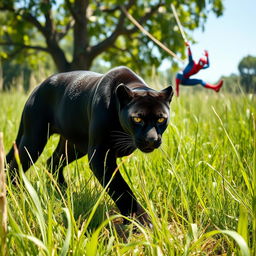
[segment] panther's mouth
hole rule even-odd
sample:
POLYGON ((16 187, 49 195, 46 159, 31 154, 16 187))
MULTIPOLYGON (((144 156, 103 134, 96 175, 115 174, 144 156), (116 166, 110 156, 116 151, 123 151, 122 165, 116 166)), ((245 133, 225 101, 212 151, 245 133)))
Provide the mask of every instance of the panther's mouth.
POLYGON ((154 148, 150 148, 152 147, 148 148, 142 148, 144 149, 138 148, 144 153, 150 153, 154 151, 156 149, 154 148))
POLYGON ((160 147, 161 143, 159 140, 158 142, 146 144, 137 144, 137 148, 141 151, 145 153, 150 153, 154 151, 156 149, 160 147))

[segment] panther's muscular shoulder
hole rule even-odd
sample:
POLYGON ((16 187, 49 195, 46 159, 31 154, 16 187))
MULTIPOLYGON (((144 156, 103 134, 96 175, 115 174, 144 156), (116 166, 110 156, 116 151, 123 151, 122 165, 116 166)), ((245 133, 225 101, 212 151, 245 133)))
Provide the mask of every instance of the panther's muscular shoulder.
POLYGON ((132 89, 137 87, 138 86, 143 86, 147 87, 147 86, 144 80, 136 74, 130 69, 126 67, 122 66, 115 68, 108 72, 103 79, 106 79, 106 81, 111 81, 115 89, 117 85, 121 84, 125 84, 132 89))

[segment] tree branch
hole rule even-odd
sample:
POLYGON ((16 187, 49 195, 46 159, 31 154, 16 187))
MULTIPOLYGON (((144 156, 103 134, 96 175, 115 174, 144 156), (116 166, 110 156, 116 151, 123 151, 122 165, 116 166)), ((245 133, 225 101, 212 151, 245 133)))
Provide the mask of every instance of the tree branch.
POLYGON ((27 13, 22 13, 22 11, 21 11, 17 13, 15 12, 14 14, 18 15, 18 14, 22 16, 25 20, 32 24, 44 35, 46 34, 46 31, 44 27, 34 16, 29 13, 25 12, 27 13))
POLYGON ((23 48, 18 48, 20 49, 17 49, 10 53, 8 53, 7 59, 10 60, 12 59, 21 52, 22 52, 23 48))
POLYGON ((44 28, 40 22, 32 15, 29 13, 24 11, 24 9, 20 9, 16 10, 15 9, 14 7, 5 3, 1 4, 0 5, 0 10, 3 11, 8 11, 12 13, 16 16, 20 15, 21 16, 27 21, 34 25, 40 32, 45 33, 44 28))
MULTIPOLYGON (((163 6, 163 4, 160 0, 159 4, 156 5, 151 8, 144 16, 139 19, 138 18, 138 23, 141 24, 145 23, 146 21, 150 19, 155 12, 159 9, 159 7, 163 6)), ((122 33, 125 34, 132 34, 139 30, 138 29, 135 25, 133 28, 129 29, 124 29, 126 30, 122 33)))
POLYGON ((94 57, 100 54, 106 50, 108 48, 113 45, 113 44, 116 40, 118 36, 122 34, 122 30, 125 18, 123 14, 120 18, 115 30, 114 30, 110 36, 98 44, 92 47, 91 50, 92 56, 94 56, 94 57))
POLYGON ((8 42, 0 42, 0 45, 7 46, 16 46, 21 48, 22 49, 31 49, 43 51, 45 52, 49 52, 49 49, 41 46, 33 45, 28 45, 20 43, 8 42))
MULTIPOLYGON (((110 47, 113 46, 114 43, 118 37, 120 35, 124 33, 124 24, 126 16, 125 15, 121 10, 121 8, 119 5, 120 15, 119 20, 116 26, 116 27, 112 33, 109 37, 103 40, 103 41, 96 45, 91 48, 91 53, 93 57, 93 58, 100 54, 106 50, 110 47)), ((134 0, 130 0, 126 6, 126 9, 129 10, 135 2, 134 0)))
MULTIPOLYGON (((45 20, 45 24, 44 28, 48 36, 49 36, 53 38, 55 35, 54 22, 53 24, 52 15, 51 8, 49 8, 44 14, 45 20)), ((49 0, 45 0, 45 2, 49 7, 50 5, 50 4, 49 0)))
POLYGON ((8 58, 8 60, 12 59, 21 52, 25 49, 30 49, 43 51, 48 52, 48 49, 40 46, 33 46, 22 44, 16 43, 0 42, 0 45, 8 45, 17 46, 18 48, 9 53, 8 54, 7 60, 8 58))
POLYGON ((71 0, 65 0, 65 2, 70 12, 74 19, 74 20, 78 20, 78 18, 74 9, 70 1, 71 0))
POLYGON ((56 33, 56 40, 59 41, 64 38, 72 27, 74 27, 74 24, 75 22, 73 18, 72 20, 70 20, 63 30, 60 32, 56 33))
POLYGON ((15 10, 12 5, 9 5, 5 3, 7 2, 3 3, 0 3, 0 10, 2 11, 6 11, 15 12, 15 10))
POLYGON ((107 13, 112 13, 118 10, 120 10, 120 6, 118 5, 116 6, 115 6, 112 8, 108 8, 105 6, 99 6, 100 11, 107 13))
MULTIPOLYGON (((5 5, 0 3, 0 10, 4 10, 9 11, 16 16, 20 15, 25 21, 33 25, 40 31, 46 40, 47 48, 39 46, 32 46, 19 43, 11 42, 6 42, 9 43, 4 45, 13 45, 25 49, 23 48, 38 50, 48 52, 52 57, 59 71, 63 72, 69 70, 70 64, 67 60, 64 52, 59 45, 57 40, 57 36, 53 26, 53 20, 51 16, 51 8, 44 14, 45 18, 45 26, 42 25, 36 17, 29 13, 30 10, 23 9, 19 9, 15 10, 13 6, 6 4, 5 5)), ((49 0, 45 0, 45 4, 50 4, 49 0)))

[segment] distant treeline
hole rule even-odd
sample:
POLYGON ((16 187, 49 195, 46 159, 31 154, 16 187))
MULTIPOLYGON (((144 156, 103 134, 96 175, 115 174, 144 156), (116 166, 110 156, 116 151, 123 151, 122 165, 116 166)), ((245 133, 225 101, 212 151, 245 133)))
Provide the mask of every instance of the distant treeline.
MULTIPOLYGON (((55 68, 53 63, 49 60, 36 65, 28 65, 26 62, 22 63, 18 63, 10 61, 3 61, 0 64, 0 89, 4 91, 13 90, 17 90, 27 92, 43 81, 44 79, 52 74, 57 72, 55 68)), ((238 93, 242 91, 248 93, 256 93, 256 57, 250 56, 246 56, 239 62, 238 67, 238 74, 232 74, 229 76, 222 77, 225 83, 223 90, 238 93)), ((100 72, 105 72, 111 67, 110 64, 102 61, 97 61, 96 64, 92 68, 93 71, 100 72)), ((160 74, 155 72, 153 76, 157 76, 161 77, 161 81, 165 80, 165 81, 169 83, 173 80, 172 77, 174 73, 165 71, 160 74)))

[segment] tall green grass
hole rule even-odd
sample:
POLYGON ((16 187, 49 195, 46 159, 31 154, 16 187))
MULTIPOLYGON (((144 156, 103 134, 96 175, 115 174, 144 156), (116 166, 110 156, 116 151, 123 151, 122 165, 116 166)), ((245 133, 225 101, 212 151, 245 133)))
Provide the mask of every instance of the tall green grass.
MULTIPOLYGON (((151 154, 144 154, 136 151, 131 157, 120 160, 121 172, 152 219, 153 229, 146 228, 131 219, 131 225, 121 226, 117 208, 101 187, 89 169, 87 158, 82 159, 65 168, 65 173, 69 188, 65 191, 57 186, 56 179, 46 167, 45 161, 54 149, 58 139, 57 135, 52 137, 40 159, 30 169, 25 175, 20 169, 21 183, 16 187, 8 183, 8 227, 7 246, 10 255, 214 255, 256 255, 256 120, 256 100, 254 95, 214 93, 204 90, 192 95, 193 89, 183 94, 179 99, 175 98, 171 105, 171 122, 163 138, 163 147, 151 154)), ((23 105, 27 95, 0 93, 0 131, 4 132, 5 149, 9 149, 16 135, 23 105)))

